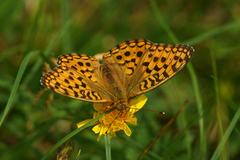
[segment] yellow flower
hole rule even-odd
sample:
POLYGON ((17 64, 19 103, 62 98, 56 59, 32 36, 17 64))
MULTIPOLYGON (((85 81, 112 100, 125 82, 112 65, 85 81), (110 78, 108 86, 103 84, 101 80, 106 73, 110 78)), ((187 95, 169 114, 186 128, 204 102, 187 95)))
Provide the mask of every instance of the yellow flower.
MULTIPOLYGON (((130 99, 129 102, 130 109, 127 112, 123 113, 120 111, 116 109, 110 112, 111 113, 106 113, 104 117, 100 119, 97 123, 96 123, 92 125, 98 124, 91 129, 97 134, 98 132, 99 134, 99 135, 97 139, 99 142, 101 135, 105 135, 108 133, 110 133, 111 138, 116 136, 115 132, 122 130, 124 131, 126 135, 130 136, 132 133, 130 129, 127 125, 126 122, 136 125, 137 123, 137 119, 134 115, 134 113, 141 109, 147 101, 147 97, 145 95, 141 95, 139 98, 135 99, 130 99)), ((94 103, 94 109, 99 112, 95 113, 94 112, 93 118, 94 118, 98 116, 106 111, 106 107, 110 105, 110 103, 94 103)), ((81 122, 77 123, 77 127, 79 128, 88 122, 93 119, 87 119, 81 122)))

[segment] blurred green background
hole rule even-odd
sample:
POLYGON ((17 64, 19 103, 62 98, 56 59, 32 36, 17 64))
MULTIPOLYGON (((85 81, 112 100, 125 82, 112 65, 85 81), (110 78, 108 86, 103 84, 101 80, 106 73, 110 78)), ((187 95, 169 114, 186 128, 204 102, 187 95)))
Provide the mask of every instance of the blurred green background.
MULTIPOLYGON (((37 102, 32 102, 40 90, 44 88, 39 82, 41 75, 43 61, 49 62, 53 69, 54 64, 50 62, 50 57, 56 58, 60 55, 72 52, 94 55, 98 53, 107 52, 116 45, 126 40, 142 38, 147 39, 155 43, 163 43, 172 44, 181 43, 191 45, 196 49, 190 64, 172 79, 160 87, 146 94, 149 99, 143 108, 158 111, 165 111, 166 115, 143 111, 136 113, 139 125, 129 125, 133 135, 129 137, 122 132, 117 132, 117 138, 111 139, 112 159, 137 159, 146 147, 177 112, 185 100, 190 101, 176 120, 156 142, 142 159, 200 159, 207 159, 214 158, 220 149, 219 159, 238 159, 240 155, 240 124, 232 120, 238 117, 237 112, 240 102, 240 0, 204 0, 200 1, 180 0, 157 1, 153 0, 117 0, 113 1, 101 0, 53 0, 49 1, 39 0, 0 0, 0 100, 2 116, 6 116, 0 129, 0 151, 1 159, 41 159, 48 150, 65 136, 75 129, 76 123, 92 117, 94 110, 91 103, 76 100, 64 97, 48 91, 44 92, 37 102), (50 96, 54 98, 48 106, 44 105, 50 96), (26 70, 20 69, 21 64, 26 65, 26 70), (23 72, 22 80, 19 73, 23 72), (192 67, 196 73, 192 72, 192 67)), ((77 152, 81 149, 80 159, 91 159, 98 160, 105 159, 105 153, 104 136, 97 142, 97 135, 89 127, 72 138, 75 146, 70 159, 75 159, 77 152)), ((47 158, 56 160, 56 150, 47 158)))

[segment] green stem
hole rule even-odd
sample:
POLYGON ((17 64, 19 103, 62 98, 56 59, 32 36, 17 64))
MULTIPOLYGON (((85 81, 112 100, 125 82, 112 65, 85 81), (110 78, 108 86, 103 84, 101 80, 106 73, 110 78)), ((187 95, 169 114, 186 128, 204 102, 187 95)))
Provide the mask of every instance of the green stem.
POLYGON ((111 150, 110 137, 110 133, 108 133, 105 137, 104 135, 105 144, 106 156, 106 160, 111 160, 111 150))

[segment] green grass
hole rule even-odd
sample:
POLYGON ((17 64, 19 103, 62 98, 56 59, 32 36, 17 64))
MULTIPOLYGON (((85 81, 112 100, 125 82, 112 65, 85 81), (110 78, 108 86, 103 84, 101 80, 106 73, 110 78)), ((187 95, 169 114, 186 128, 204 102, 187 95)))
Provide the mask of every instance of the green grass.
POLYGON ((56 159, 57 147, 71 138, 74 143, 74 149, 70 159, 123 159, 137 159, 148 145, 176 113, 186 99, 189 103, 176 120, 145 155, 142 159, 200 159, 216 159, 227 160, 240 158, 240 136, 239 125, 240 87, 239 83, 240 79, 239 65, 240 57, 239 37, 240 31, 239 3, 235 1, 176 1, 158 1, 154 0, 144 1, 79 1, 75 0, 35 1, 14 0, 2 1, 0 7, 0 67, 0 102, 1 106, 0 129, 0 152, 2 159, 56 159), (126 40, 144 38, 156 43, 163 43, 174 44, 181 43, 190 45, 194 47, 195 53, 190 63, 178 74, 172 79, 160 87, 146 94, 149 99, 143 109, 167 112, 165 115, 150 112, 140 111, 135 114, 138 120, 137 126, 129 125, 133 135, 129 137, 122 132, 118 132, 116 138, 103 137, 97 142, 98 135, 94 134, 90 127, 76 129, 75 123, 92 118, 94 110, 91 103, 75 100, 58 95, 49 91, 43 93, 37 103, 33 103, 34 98, 43 87, 39 84, 43 61, 50 63, 51 68, 55 67, 49 57, 56 58, 60 55, 73 52, 87 54, 92 56, 98 53, 106 52, 117 44, 126 40), (49 107, 44 105, 50 96, 54 97, 49 107))
POLYGON ((100 119, 104 116, 104 115, 105 114, 101 115, 90 121, 83 126, 77 129, 70 133, 65 137, 61 140, 55 145, 43 156, 42 160, 48 157, 50 153, 51 153, 55 150, 65 142, 72 137, 77 134, 81 131, 95 122, 100 119))
POLYGON ((34 55, 38 53, 38 51, 35 51, 28 53, 24 59, 20 67, 17 75, 13 86, 11 92, 11 93, 6 106, 1 118, 0 122, 0 126, 1 126, 10 109, 13 102, 18 88, 24 72, 27 66, 29 61, 34 55))

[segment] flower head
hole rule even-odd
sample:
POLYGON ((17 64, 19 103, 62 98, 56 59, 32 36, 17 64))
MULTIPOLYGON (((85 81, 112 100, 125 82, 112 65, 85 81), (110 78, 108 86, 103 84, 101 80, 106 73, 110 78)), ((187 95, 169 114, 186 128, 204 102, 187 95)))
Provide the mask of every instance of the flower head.
MULTIPOLYGON (((137 119, 134 115, 135 111, 136 112, 143 107, 147 100, 147 97, 144 95, 142 95, 136 99, 130 99, 129 102, 129 109, 128 111, 124 113, 116 109, 110 112, 111 113, 106 113, 104 117, 99 120, 96 126, 95 125, 92 129, 96 134, 99 133, 99 135, 97 139, 99 142, 101 135, 105 135, 108 133, 110 133, 111 138, 116 136, 115 132, 122 130, 124 131, 126 135, 130 136, 132 133, 126 122, 136 125, 137 123, 137 119)), ((94 118, 105 112, 107 107, 111 104, 109 103, 94 103, 94 109, 99 112, 94 112, 93 118, 94 118)), ((92 119, 90 119, 77 123, 78 128, 79 128, 91 120, 92 119)))

